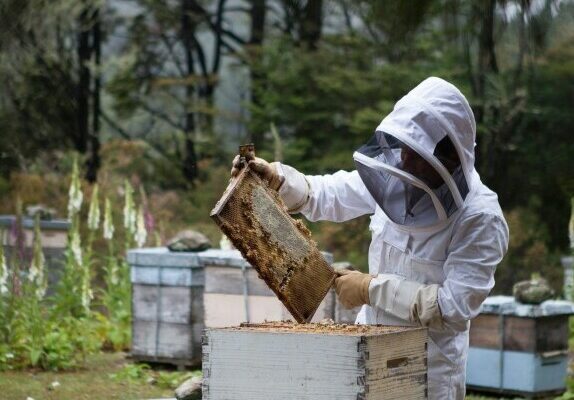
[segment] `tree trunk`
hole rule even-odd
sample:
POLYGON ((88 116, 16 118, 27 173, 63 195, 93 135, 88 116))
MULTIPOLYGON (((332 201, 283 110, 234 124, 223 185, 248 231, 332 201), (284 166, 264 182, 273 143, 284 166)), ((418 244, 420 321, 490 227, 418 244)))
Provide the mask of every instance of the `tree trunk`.
POLYGON ((89 39, 90 39, 90 31, 88 27, 89 23, 89 11, 87 7, 82 11, 78 20, 79 30, 78 37, 77 50, 79 69, 79 77, 76 89, 76 131, 74 143, 76 151, 84 154, 87 150, 87 146, 89 134, 89 106, 90 84, 90 71, 87 65, 91 55, 89 39))
POLYGON ((302 17, 300 23, 299 37, 302 43, 310 50, 316 50, 319 41, 321 37, 322 23, 322 14, 323 0, 308 0, 302 11, 302 17))
MULTIPOLYGON (((486 76, 498 73, 498 69, 495 51, 494 29, 495 17, 496 0, 481 0, 479 7, 479 11, 481 16, 481 29, 479 37, 478 62, 477 93, 480 99, 480 105, 475 111, 477 125, 482 122, 487 111, 486 108, 487 101, 486 94, 486 76)), ((490 134, 486 148, 487 154, 485 154, 482 162, 486 180, 493 178, 496 172, 497 154, 497 138, 498 134, 497 129, 498 110, 492 110, 490 125, 490 134)))
POLYGON ((485 90, 486 76, 491 73, 497 73, 498 69, 495 51, 494 29, 496 0, 482 0, 480 4, 482 21, 479 39, 478 70, 478 90, 480 98, 484 98, 485 94, 485 90))
MULTIPOLYGON (((251 7, 250 11, 251 21, 251 30, 249 42, 247 49, 249 53, 250 63, 254 64, 258 58, 265 33, 266 0, 251 0, 251 7)), ((251 103, 256 107, 260 105, 260 100, 253 88, 257 86, 263 81, 264 77, 250 66, 250 71, 251 103)), ((251 132, 250 139, 259 148, 264 148, 264 132, 256 131, 258 132, 251 132)))
POLYGON ((250 12, 251 22, 251 30, 250 34, 249 45, 256 46, 260 46, 263 42, 265 30, 266 4, 266 0, 250 0, 251 6, 250 12))
MULTIPOLYGON (((192 84, 187 83, 185 91, 186 95, 185 102, 186 106, 184 124, 184 132, 185 152, 182 171, 185 178, 189 183, 193 184, 198 175, 197 164, 197 157, 193 135, 195 130, 195 120, 193 112, 190 109, 193 102, 194 88, 192 84)), ((191 19, 191 15, 193 8, 193 4, 192 0, 182 0, 182 8, 181 33, 184 47, 186 75, 191 76, 195 74, 193 51, 193 28, 191 19)))
POLYGON ((94 83, 92 95, 92 130, 90 136, 89 150, 90 152, 89 158, 87 163, 86 178, 91 184, 97 182, 97 174, 101 164, 99 151, 100 147, 99 134, 100 136, 100 102, 101 80, 99 69, 101 62, 101 24, 99 10, 96 10, 94 16, 94 24, 92 28, 92 51, 94 55, 94 61, 95 65, 98 70, 94 78, 94 83))

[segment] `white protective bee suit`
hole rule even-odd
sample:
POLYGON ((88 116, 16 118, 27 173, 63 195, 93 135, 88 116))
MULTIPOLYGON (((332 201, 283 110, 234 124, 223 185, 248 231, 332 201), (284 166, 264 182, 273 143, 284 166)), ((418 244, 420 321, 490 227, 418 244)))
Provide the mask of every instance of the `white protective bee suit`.
POLYGON ((331 175, 305 176, 289 166, 276 164, 278 174, 285 180, 278 191, 291 212, 300 212, 309 220, 345 221, 370 213, 372 238, 369 250, 369 273, 375 276, 368 286, 369 305, 364 305, 356 319, 358 324, 421 325, 429 328, 428 367, 428 393, 431 400, 463 399, 465 395, 465 372, 468 348, 470 320, 478 314, 480 305, 494 286, 494 271, 507 249, 509 232, 496 195, 483 184, 474 166, 474 152, 476 129, 474 117, 467 101, 455 86, 439 78, 428 78, 403 97, 377 128, 374 138, 353 155, 358 170, 350 172, 340 171, 331 175), (424 180, 401 168, 400 149, 405 147, 415 151, 438 172, 443 182, 430 189, 424 180), (450 173, 433 154, 436 146, 445 136, 453 143, 461 166, 450 173))

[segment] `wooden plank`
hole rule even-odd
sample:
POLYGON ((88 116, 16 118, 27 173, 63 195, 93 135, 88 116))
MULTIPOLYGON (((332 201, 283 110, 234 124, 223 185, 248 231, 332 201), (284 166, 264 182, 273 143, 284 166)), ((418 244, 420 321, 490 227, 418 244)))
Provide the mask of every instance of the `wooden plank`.
MULTIPOLYGON (((247 321, 247 317, 245 313, 244 295, 235 295, 215 293, 204 293, 205 323, 206 327, 216 327, 235 326, 247 321)), ((285 309, 277 298, 273 296, 249 296, 248 303, 250 321, 255 322, 262 322, 266 320, 281 320, 287 318, 288 314, 285 309)))
POLYGON ((499 315, 481 314, 474 318, 471 322, 469 336, 469 342, 470 346, 485 348, 500 348, 499 320, 499 315))
MULTIPOLYGON (((57 230, 46 230, 45 228, 41 228, 41 244, 43 249, 58 249, 62 250, 65 249, 67 242, 67 229, 57 230)), ((33 247, 33 240, 34 232, 33 228, 28 229, 24 228, 23 231, 23 243, 24 247, 31 248, 33 247)), ((10 238, 9 230, 0 229, 0 236, 2 244, 7 246, 13 242, 7 238, 10 238)))
POLYGON ((163 322, 186 324, 190 323, 192 316, 192 308, 191 304, 194 294, 190 287, 175 287, 167 286, 161 287, 161 308, 158 316, 158 306, 160 303, 158 300, 158 295, 160 291, 157 286, 141 285, 136 285, 133 285, 133 314, 135 319, 149 321, 155 321, 158 319, 163 322))
POLYGON ((415 328, 404 331, 391 333, 379 336, 371 336, 366 338, 366 350, 368 355, 366 362, 366 380, 368 387, 367 399, 425 399, 427 395, 427 337, 426 330, 421 328, 415 328))
POLYGON ((132 330, 132 353, 136 355, 169 358, 198 358, 201 354, 201 339, 204 327, 203 288, 187 287, 161 287, 161 309, 158 316, 158 286, 133 285, 132 304, 133 315, 132 330), (156 352, 156 336, 157 338, 157 351, 156 352))
MULTIPOLYGON (((205 293, 219 293, 226 294, 243 295, 244 287, 244 273, 241 268, 222 266, 205 266, 205 293)), ((248 295, 265 296, 275 296, 263 280, 259 278, 256 270, 250 267, 245 269, 245 274, 247 282, 248 295)))
POLYGON ((336 276, 334 272, 318 250, 315 243, 311 240, 310 233, 300 221, 293 220, 286 211, 277 193, 269 188, 256 174, 247 167, 242 170, 237 178, 232 181, 211 213, 213 219, 265 281, 298 322, 310 321, 314 313, 330 288, 336 276))
POLYGON ((550 316, 537 319, 536 346, 537 351, 542 352, 548 352, 558 350, 568 349, 569 333, 569 315, 557 315, 555 316, 550 316))
MULTIPOLYGON (((139 356, 148 356, 180 359, 194 357, 193 348, 194 333, 199 336, 203 327, 202 323, 193 325, 159 322, 159 331, 157 328, 157 322, 149 321, 133 320, 132 354, 139 356), (156 332, 159 332, 159 338, 156 352, 156 332)), ((200 337, 197 337, 196 341, 200 342, 200 337)))
POLYGON ((203 268, 175 267, 152 265, 154 266, 144 265, 139 265, 131 264, 131 282, 135 284, 142 284, 155 285, 159 284, 167 286, 203 286, 205 278, 203 268))
MULTIPOLYGON (((274 296, 248 296, 249 322, 245 313, 245 303, 243 295, 235 295, 216 293, 204 293, 205 323, 206 327, 221 327, 236 326, 244 322, 259 323, 276 320, 288 320, 292 318, 288 311, 280 301, 274 296)), ((332 314, 331 297, 327 295, 318 308, 311 321, 312 322, 318 322, 324 319, 332 319, 332 314)))
MULTIPOLYGON (((568 316, 563 315, 535 318, 526 318, 514 316, 504 316, 504 350, 534 352, 542 352, 558 350, 568 348, 568 316)), ((501 329, 499 315, 489 314, 481 314, 471 321, 470 336, 469 341, 471 347, 499 349, 501 345, 500 341, 501 329)))
POLYGON ((135 249, 127 251, 127 260, 130 265, 148 266, 155 267, 160 266, 178 268, 176 267, 191 268, 198 268, 202 267, 199 258, 198 253, 186 252, 172 252, 165 247, 154 248, 135 249))
POLYGON ((252 324, 238 328, 207 329, 203 348, 204 400, 221 400, 225 399, 250 400, 272 399, 277 400, 297 399, 304 400, 361 399, 369 400, 410 399, 425 399, 427 387, 426 378, 426 329, 397 327, 333 325, 272 323, 252 324))
POLYGON ((505 328, 504 349, 522 351, 527 351, 532 352, 536 351, 536 320, 529 318, 505 317, 505 328))

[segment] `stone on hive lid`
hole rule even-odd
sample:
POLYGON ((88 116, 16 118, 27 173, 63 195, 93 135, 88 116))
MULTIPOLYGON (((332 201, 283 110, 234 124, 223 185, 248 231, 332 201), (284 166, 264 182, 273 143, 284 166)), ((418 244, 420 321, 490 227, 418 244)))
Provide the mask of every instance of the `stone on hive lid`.
POLYGON ((167 246, 170 251, 193 252, 197 252, 206 250, 212 247, 210 241, 206 236, 199 232, 192 230, 185 230, 180 232, 173 238, 168 242, 167 246))
POLYGON ((53 208, 50 208, 42 204, 35 205, 31 205, 26 207, 26 215, 33 219, 38 213, 41 220, 51 220, 55 218, 56 212, 53 208))
POLYGON ((513 294, 516 300, 517 301, 524 304, 540 304, 543 302, 552 298, 554 294, 553 290, 550 287, 545 279, 541 278, 538 278, 516 283, 513 287, 513 294))

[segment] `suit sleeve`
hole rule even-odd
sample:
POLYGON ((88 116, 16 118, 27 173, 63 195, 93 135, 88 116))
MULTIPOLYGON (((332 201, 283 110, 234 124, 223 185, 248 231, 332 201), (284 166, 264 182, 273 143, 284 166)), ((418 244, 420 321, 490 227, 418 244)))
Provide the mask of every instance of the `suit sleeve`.
POLYGON ((446 278, 442 284, 423 284, 405 279, 394 274, 380 274, 372 280, 369 289, 370 305, 407 322, 416 323, 420 325, 437 327, 447 324, 458 325, 472 319, 479 313, 481 305, 494 286, 494 274, 497 266, 507 251, 509 234, 507 224, 501 216, 483 214, 469 217, 460 224, 453 237, 444 266, 444 270, 446 278))
POLYGON ((346 171, 339 171, 331 175, 313 176, 306 176, 309 186, 309 196, 307 201, 300 211, 305 217, 311 221, 324 220, 339 222, 347 221, 365 214, 373 214, 377 204, 363 183, 357 171, 348 172, 346 171))
POLYGON ((446 279, 438 292, 438 301, 443 319, 448 322, 460 322, 467 321, 478 315, 482 303, 490 292, 494 285, 494 274, 497 266, 504 256, 508 248, 509 234, 508 227, 505 221, 501 216, 486 214, 481 214, 470 217, 461 224, 459 229, 455 232, 444 267, 446 279))

